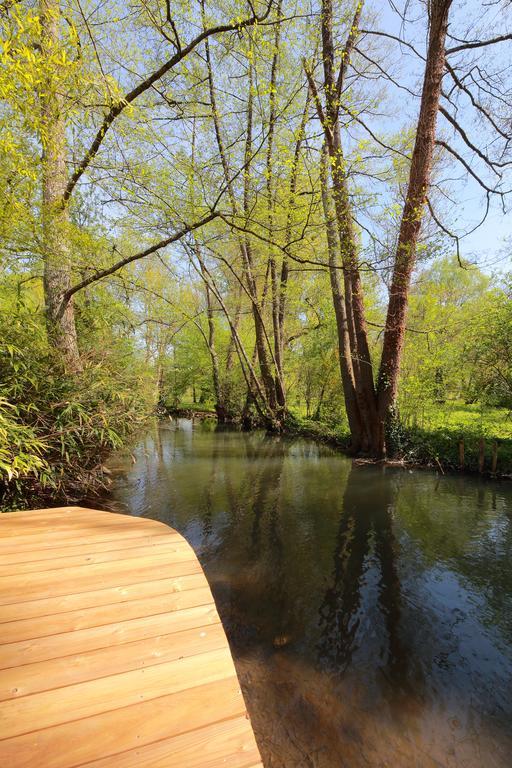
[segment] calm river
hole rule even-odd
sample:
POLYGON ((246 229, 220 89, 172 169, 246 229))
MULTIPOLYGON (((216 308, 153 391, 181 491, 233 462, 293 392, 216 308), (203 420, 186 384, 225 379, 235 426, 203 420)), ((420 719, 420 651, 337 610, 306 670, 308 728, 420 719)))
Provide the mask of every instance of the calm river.
POLYGON ((168 420, 142 437, 134 450, 136 461, 114 457, 111 465, 117 472, 110 507, 162 521, 179 530, 194 547, 206 572, 228 636, 261 752, 267 768, 419 768, 441 766, 468 768, 512 768, 512 485, 426 472, 353 465, 349 458, 314 442, 215 429, 215 424, 168 420))

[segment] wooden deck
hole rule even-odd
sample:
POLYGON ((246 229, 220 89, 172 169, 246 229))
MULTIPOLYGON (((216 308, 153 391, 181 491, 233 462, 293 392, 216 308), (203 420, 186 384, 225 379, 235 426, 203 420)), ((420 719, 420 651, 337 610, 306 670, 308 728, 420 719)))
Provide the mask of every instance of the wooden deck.
POLYGON ((192 549, 179 534, 159 522, 75 507, 0 514, 0 767, 5 768, 144 768, 257 768, 261 761, 227 643, 206 579, 192 549))

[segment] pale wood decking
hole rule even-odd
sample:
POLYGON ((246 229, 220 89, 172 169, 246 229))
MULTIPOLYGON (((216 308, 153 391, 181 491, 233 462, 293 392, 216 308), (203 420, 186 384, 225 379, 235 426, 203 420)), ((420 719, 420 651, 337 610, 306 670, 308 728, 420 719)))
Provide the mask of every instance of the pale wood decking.
POLYGON ((193 550, 179 534, 159 522, 75 507, 0 514, 0 767, 5 768, 150 768, 255 768, 262 765, 228 646, 207 582, 193 550))

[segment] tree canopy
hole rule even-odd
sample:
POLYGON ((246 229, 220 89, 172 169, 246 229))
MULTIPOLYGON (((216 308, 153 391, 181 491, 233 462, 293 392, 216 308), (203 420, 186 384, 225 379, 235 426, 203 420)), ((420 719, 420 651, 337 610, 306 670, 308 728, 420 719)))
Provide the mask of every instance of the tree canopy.
POLYGON ((282 430, 299 418, 322 421, 348 431, 351 452, 382 458, 399 450, 393 436, 431 408, 452 402, 512 410, 511 281, 506 223, 511 179, 511 9, 505 1, 485 5, 444 0, 386 5, 327 0, 299 3, 287 0, 158 1, 6 0, 0 4, 0 191, 1 332, 0 463, 7 495, 48 490, 68 495, 101 472, 101 457, 157 406, 170 409, 188 401, 215 409, 218 419, 282 430))

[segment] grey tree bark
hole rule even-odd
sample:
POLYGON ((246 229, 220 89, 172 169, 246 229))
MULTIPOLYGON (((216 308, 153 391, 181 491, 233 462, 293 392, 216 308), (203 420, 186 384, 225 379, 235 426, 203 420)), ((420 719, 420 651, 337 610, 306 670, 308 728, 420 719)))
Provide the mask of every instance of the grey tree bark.
POLYGON ((57 65, 55 59, 60 47, 59 38, 60 8, 58 0, 40 0, 41 46, 43 56, 46 60, 45 76, 40 93, 41 115, 41 134, 43 147, 42 170, 42 215, 45 307, 48 337, 51 345, 60 353, 64 367, 71 374, 83 370, 78 345, 73 300, 65 300, 66 292, 71 288, 71 255, 69 243, 69 217, 67 207, 64 202, 64 196, 67 185, 65 121, 63 111, 63 99, 59 89, 57 65))

